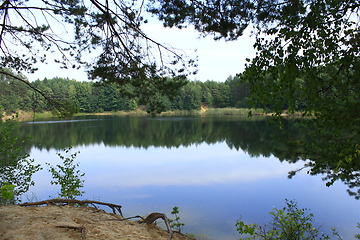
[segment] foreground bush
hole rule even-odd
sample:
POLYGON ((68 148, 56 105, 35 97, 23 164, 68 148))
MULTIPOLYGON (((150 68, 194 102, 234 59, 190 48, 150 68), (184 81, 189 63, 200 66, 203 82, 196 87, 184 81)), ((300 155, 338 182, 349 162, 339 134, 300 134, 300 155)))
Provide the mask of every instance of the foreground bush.
MULTIPOLYGON (((251 236, 246 238, 240 238, 243 239, 253 239, 270 240, 274 239, 283 240, 301 240, 330 239, 329 236, 319 232, 319 228, 314 227, 312 222, 314 216, 312 213, 306 214, 307 209, 298 209, 296 202, 287 200, 286 201, 287 206, 281 209, 274 208, 269 214, 272 215, 273 221, 266 225, 250 224, 246 224, 242 221, 237 221, 235 225, 237 227, 237 231, 241 234, 247 234, 251 236)), ((342 239, 338 233, 335 228, 331 228, 333 236, 339 239, 342 239)), ((360 239, 360 235, 355 235, 356 239, 360 239)), ((360 227, 360 224, 357 225, 360 227)))

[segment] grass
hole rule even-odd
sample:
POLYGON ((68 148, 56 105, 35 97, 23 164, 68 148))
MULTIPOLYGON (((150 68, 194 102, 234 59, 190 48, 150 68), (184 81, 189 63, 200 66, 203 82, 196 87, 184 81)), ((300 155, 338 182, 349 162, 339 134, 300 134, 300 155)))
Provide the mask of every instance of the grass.
MULTIPOLYGON (((247 116, 249 111, 249 109, 245 108, 203 108, 200 110, 189 110, 191 111, 181 110, 171 111, 162 113, 162 115, 243 115, 247 116)), ((264 115, 264 113, 260 110, 252 110, 252 114, 255 115, 264 115)))

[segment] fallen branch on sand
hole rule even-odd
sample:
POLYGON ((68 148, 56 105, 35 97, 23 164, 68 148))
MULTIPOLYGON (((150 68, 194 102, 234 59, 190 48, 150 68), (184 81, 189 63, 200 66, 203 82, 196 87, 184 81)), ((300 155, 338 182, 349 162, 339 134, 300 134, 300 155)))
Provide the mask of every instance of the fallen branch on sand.
POLYGON ((17 205, 22 206, 30 206, 49 205, 64 204, 68 204, 72 205, 77 204, 81 206, 85 206, 87 204, 91 204, 95 207, 96 207, 95 204, 108 206, 112 209, 114 214, 116 214, 116 209, 122 218, 123 217, 122 212, 121 210, 122 206, 110 203, 106 203, 97 201, 87 200, 64 199, 61 199, 55 198, 57 199, 53 199, 35 202, 28 202, 20 204, 17 205))

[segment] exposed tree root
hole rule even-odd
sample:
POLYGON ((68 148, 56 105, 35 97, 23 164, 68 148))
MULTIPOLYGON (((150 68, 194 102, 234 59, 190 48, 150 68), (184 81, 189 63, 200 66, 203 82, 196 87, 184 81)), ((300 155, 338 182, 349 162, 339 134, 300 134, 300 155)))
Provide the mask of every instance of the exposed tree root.
POLYGON ((74 205, 75 204, 79 204, 80 206, 84 206, 87 204, 92 204, 95 208, 96 206, 95 204, 108 206, 112 209, 114 214, 116 214, 116 209, 122 218, 123 216, 122 212, 121 210, 122 206, 114 204, 101 202, 97 201, 87 200, 83 200, 65 199, 61 199, 55 198, 57 199, 53 199, 35 202, 28 202, 20 204, 18 205, 21 206, 32 206, 47 205, 66 204, 74 205))
POLYGON ((152 224, 155 221, 160 218, 163 219, 167 228, 168 234, 169 234, 167 240, 171 240, 174 232, 172 230, 170 226, 170 224, 167 217, 164 213, 157 213, 155 212, 150 214, 144 219, 139 221, 139 222, 148 224, 152 224))
POLYGON ((168 236, 167 240, 171 240, 174 233, 175 232, 171 229, 169 221, 166 215, 162 213, 159 213, 155 212, 150 214, 145 218, 141 217, 143 216, 138 215, 131 217, 120 219, 108 219, 110 220, 121 221, 130 219, 135 218, 141 218, 141 220, 139 220, 139 224, 140 223, 152 224, 155 221, 160 218, 163 219, 167 228, 168 236))
MULTIPOLYGON (((133 218, 141 218, 140 223, 152 224, 156 220, 162 218, 165 223, 167 229, 168 235, 169 233, 167 240, 171 240, 174 233, 175 232, 171 229, 169 221, 167 217, 164 213, 159 213, 155 212, 150 214, 145 218, 138 215, 133 217, 123 218, 121 208, 122 206, 114 204, 88 200, 61 199, 55 198, 57 199, 53 199, 35 202, 28 202, 17 205, 22 206, 28 206, 51 205, 64 204, 73 205, 77 204, 83 206, 87 204, 91 204, 95 207, 97 206, 94 204, 100 205, 104 205, 108 206, 112 209, 114 214, 116 214, 116 209, 122 218, 123 219, 110 219, 113 220, 119 220, 117 221, 127 220, 133 218)), ((62 228, 68 228, 78 230, 83 234, 83 239, 87 238, 86 237, 86 229, 83 227, 75 227, 65 225, 67 226, 56 226, 62 228)))

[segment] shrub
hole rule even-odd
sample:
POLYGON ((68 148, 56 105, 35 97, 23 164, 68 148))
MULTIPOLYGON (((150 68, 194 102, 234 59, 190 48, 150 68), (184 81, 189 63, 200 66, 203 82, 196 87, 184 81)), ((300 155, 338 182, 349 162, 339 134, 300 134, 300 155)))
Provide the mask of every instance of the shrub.
MULTIPOLYGON (((269 240, 273 239, 284 240, 303 240, 326 239, 330 239, 328 235, 320 234, 319 228, 314 227, 312 223, 314 217, 312 213, 308 214, 306 213, 307 209, 298 209, 296 202, 287 200, 286 201, 287 206, 281 209, 274 208, 269 214, 273 217, 273 221, 267 225, 262 226, 257 224, 246 224, 242 221, 237 221, 235 225, 237 227, 237 231, 241 234, 247 234, 251 236, 247 238, 240 238, 243 239, 260 239, 269 240)), ((333 231, 333 236, 336 236, 340 239, 342 239, 334 228, 333 231)))
POLYGON ((57 154, 63 162, 63 165, 57 165, 54 167, 49 164, 51 163, 45 163, 49 166, 49 170, 54 180, 50 184, 60 185, 61 189, 60 190, 59 197, 64 198, 70 199, 74 199, 78 196, 82 196, 84 192, 79 189, 83 187, 84 180, 80 179, 86 174, 84 173, 80 173, 80 170, 76 170, 77 167, 79 167, 79 163, 73 163, 76 157, 79 152, 71 153, 71 147, 67 148, 69 149, 64 149, 65 153, 69 155, 66 157, 62 155, 59 151, 57 154))

